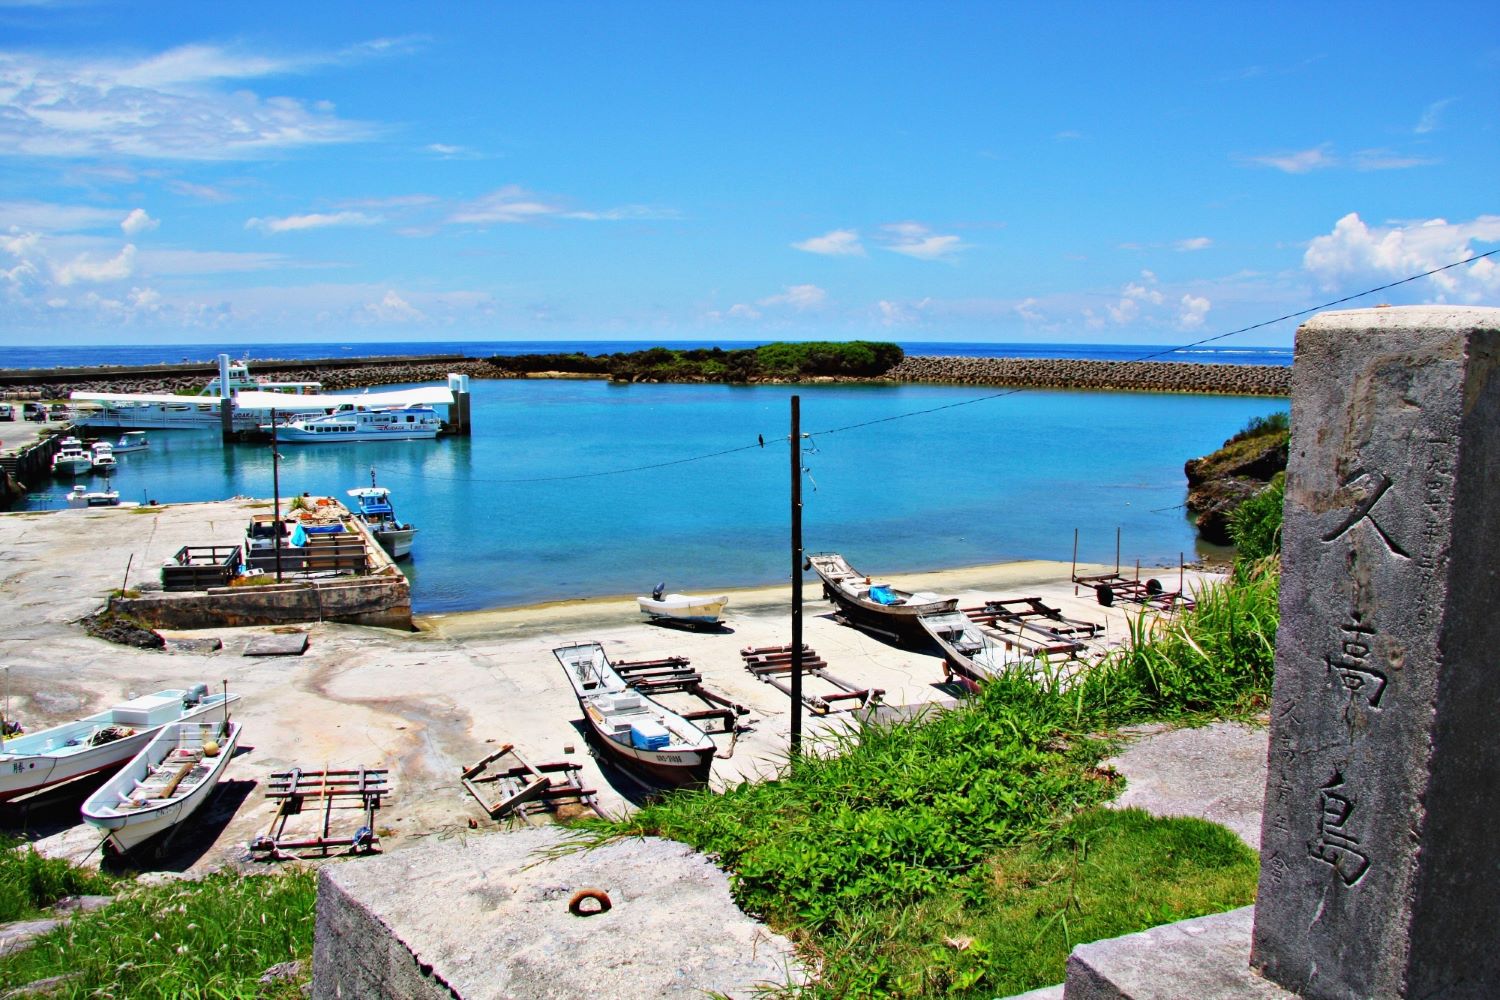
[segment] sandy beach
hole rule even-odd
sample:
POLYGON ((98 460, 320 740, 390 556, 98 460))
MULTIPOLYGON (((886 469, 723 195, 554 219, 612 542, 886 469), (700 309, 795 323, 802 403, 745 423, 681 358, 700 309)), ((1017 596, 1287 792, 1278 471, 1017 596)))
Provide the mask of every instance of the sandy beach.
MULTIPOLYGON (((749 708, 738 737, 721 736, 712 779, 717 787, 771 773, 785 754, 791 721, 787 697, 745 670, 739 652, 744 647, 782 644, 790 641, 790 585, 732 591, 720 632, 686 631, 648 623, 630 595, 419 618, 416 633, 325 623, 303 625, 310 643, 304 656, 242 657, 246 642, 267 628, 216 629, 163 635, 220 638, 224 648, 212 653, 142 651, 87 637, 77 620, 99 609, 130 567, 129 586, 152 580, 162 562, 184 544, 231 543, 261 502, 237 500, 149 509, 78 510, 0 515, 0 596, 7 610, 7 627, 0 639, 0 665, 8 666, 9 711, 32 731, 102 709, 132 695, 202 682, 217 690, 224 679, 243 698, 235 712, 244 727, 243 747, 203 825, 209 830, 177 859, 177 867, 210 868, 244 861, 246 843, 269 824, 273 811, 263 792, 268 774, 291 767, 389 767, 393 791, 377 820, 384 850, 496 826, 457 781, 461 769, 507 742, 533 762, 575 761, 607 812, 626 810, 641 788, 602 770, 589 752, 576 700, 551 650, 564 643, 595 640, 616 660, 687 656, 712 690, 749 708)), ((882 688, 887 706, 919 706, 954 700, 938 655, 896 647, 838 622, 815 581, 804 583, 804 638, 836 675, 858 686, 882 688)), ((1124 639, 1129 606, 1106 609, 1070 582, 1068 562, 1031 561, 894 576, 907 589, 954 594, 968 607, 987 597, 1040 597, 1070 617, 1103 623, 1106 644, 1124 639)), ((10 806, 0 819, 10 829, 27 822, 49 850, 77 857, 98 844, 92 828, 68 823, 66 806, 30 817, 10 806)), ((805 717, 808 734, 849 723, 848 712, 805 717)), ((662 699, 679 710, 703 706, 680 693, 662 699)), ((1169 590, 1177 588, 1177 568, 1155 571, 1169 590)), ((1108 572, 1114 567, 1079 566, 1080 573, 1108 572)), ((808 693, 818 693, 823 682, 809 678, 808 693)), ((1202 578, 1188 571, 1189 591, 1202 578)))

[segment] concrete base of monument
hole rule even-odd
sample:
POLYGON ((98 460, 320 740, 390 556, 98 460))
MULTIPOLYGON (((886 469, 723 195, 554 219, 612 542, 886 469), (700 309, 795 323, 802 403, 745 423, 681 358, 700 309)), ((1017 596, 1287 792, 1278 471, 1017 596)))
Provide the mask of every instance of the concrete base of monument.
POLYGON ((1249 965, 1254 906, 1160 926, 1146 931, 1079 946, 1069 956, 1064 996, 1068 1000, 1297 1000, 1295 995, 1253 973, 1249 965))
POLYGON ((566 841, 566 831, 548 828, 459 838, 323 868, 320 873, 313 964, 313 998, 401 998, 441 1000, 511 997, 701 998, 709 993, 750 998, 759 984, 782 985, 803 980, 789 942, 743 914, 732 902, 724 873, 683 844, 652 838, 618 841, 593 850, 553 855, 566 841), (602 913, 594 900, 569 909, 575 894, 584 889, 602 889, 612 905, 602 913))

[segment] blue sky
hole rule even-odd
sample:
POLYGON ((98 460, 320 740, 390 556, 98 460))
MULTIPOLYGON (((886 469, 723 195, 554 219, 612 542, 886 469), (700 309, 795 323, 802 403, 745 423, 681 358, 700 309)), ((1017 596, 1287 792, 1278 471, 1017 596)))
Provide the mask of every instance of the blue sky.
MULTIPOLYGON (((0 0, 0 344, 461 339, 848 339, 1178 343, 1229 330, 1500 247, 1500 6, 1450 4, 566 3, 421 5, 409 3, 104 3, 0 0)), ((1368 301, 1500 304, 1500 268, 1492 257, 1368 301)), ((1289 344, 1293 323, 1249 334, 1247 343, 1289 344)))

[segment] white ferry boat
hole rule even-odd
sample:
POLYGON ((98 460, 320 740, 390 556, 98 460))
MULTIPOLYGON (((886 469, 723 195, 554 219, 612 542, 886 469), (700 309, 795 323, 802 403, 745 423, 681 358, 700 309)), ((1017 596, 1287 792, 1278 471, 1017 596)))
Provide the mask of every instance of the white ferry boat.
MULTIPOLYGON (((414 440, 435 438, 441 429, 442 419, 431 406, 416 404, 397 407, 371 407, 356 403, 344 403, 332 411, 318 416, 298 418, 274 428, 278 443, 302 444, 381 440, 414 440)), ((260 428, 269 434, 273 429, 267 423, 260 428)))
MULTIPOLYGON (((134 393, 71 393, 71 399, 80 405, 75 422, 78 426, 129 429, 220 428, 220 408, 223 398, 233 399, 243 392, 271 392, 293 396, 318 392, 320 382, 267 382, 251 376, 246 362, 229 360, 228 355, 220 355, 220 373, 196 394, 134 393)), ((233 417, 235 430, 251 430, 267 419, 268 413, 262 410, 237 409, 233 417)))

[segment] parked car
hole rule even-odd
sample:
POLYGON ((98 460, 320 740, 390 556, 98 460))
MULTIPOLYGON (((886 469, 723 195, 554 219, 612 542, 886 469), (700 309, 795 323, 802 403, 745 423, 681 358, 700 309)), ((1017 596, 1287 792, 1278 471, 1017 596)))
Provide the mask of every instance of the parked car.
POLYGON ((23 419, 29 421, 45 422, 48 417, 46 404, 38 402, 28 402, 23 405, 23 419))
POLYGON ((15 421, 15 409, 13 405, 9 403, 0 403, 0 421, 15 421))

